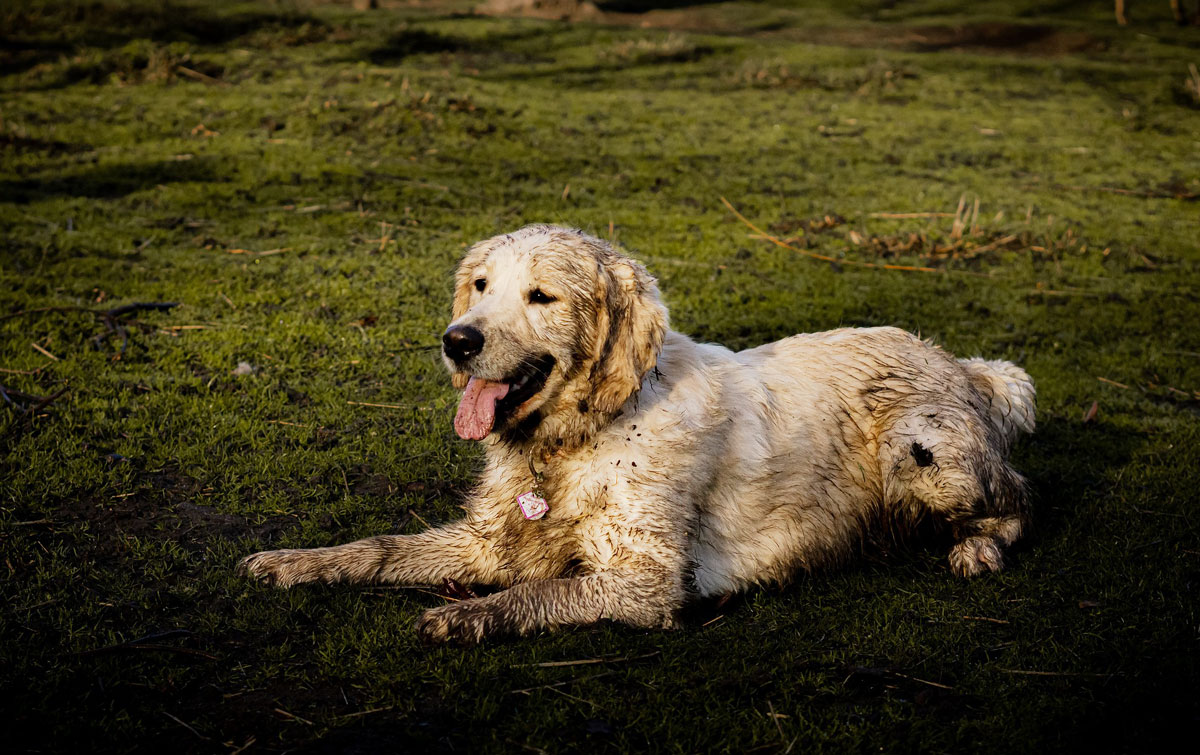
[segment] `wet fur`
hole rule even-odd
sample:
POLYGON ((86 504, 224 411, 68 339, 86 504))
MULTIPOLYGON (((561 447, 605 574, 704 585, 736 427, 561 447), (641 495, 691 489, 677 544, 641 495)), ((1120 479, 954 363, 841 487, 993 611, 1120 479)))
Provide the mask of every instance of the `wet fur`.
POLYGON ((437 584, 447 578, 508 589, 426 611, 417 627, 426 640, 468 642, 608 619, 646 627, 671 627, 687 600, 789 579, 795 573, 845 561, 882 521, 899 532, 926 516, 948 522, 955 539, 949 558, 952 571, 968 577, 1002 568, 1004 549, 1019 538, 1027 522, 1027 488, 1005 459, 1015 437, 1034 428, 1034 388, 1026 372, 1006 361, 962 360, 895 328, 844 329, 789 338, 738 353, 672 332, 654 280, 641 265, 582 232, 550 226, 530 226, 474 245, 456 273, 453 324, 470 324, 486 334, 486 348, 466 366, 446 362, 459 389, 471 375, 496 380, 545 353, 557 360, 546 387, 485 439, 486 465, 460 521, 416 535, 376 537, 336 547, 256 553, 241 562, 243 572, 283 587, 311 581, 437 584), (542 474, 550 512, 541 520, 525 521, 515 499, 535 486, 530 462, 542 474), (558 298, 553 306, 527 304, 527 291, 543 286, 558 298))

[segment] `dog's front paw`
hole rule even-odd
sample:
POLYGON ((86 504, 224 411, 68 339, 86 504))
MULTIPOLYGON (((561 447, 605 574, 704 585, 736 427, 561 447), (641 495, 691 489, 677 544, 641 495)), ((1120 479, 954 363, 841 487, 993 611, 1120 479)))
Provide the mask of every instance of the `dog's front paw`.
POLYGON ((495 616, 477 600, 467 600, 425 611, 418 620, 416 627, 418 635, 422 641, 431 644, 448 643, 462 645, 478 644, 489 634, 495 630, 495 616))
POLYGON ((1002 550, 994 538, 986 536, 971 536, 961 541, 952 548, 949 558, 952 571, 959 576, 973 577, 988 571, 999 571, 1005 566, 1002 550))
POLYGON ((310 551, 302 550, 276 550, 255 553, 241 560, 237 566, 239 574, 278 587, 286 588, 301 583, 321 580, 322 566, 322 559, 310 551))

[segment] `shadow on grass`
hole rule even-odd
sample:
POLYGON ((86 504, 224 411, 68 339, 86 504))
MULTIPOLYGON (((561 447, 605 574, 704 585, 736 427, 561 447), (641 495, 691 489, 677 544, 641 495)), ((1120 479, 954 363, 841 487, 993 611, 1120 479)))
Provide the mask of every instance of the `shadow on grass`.
POLYGON ((498 62, 521 63, 552 61, 551 52, 569 44, 572 27, 563 26, 544 28, 540 27, 477 38, 447 34, 416 28, 404 30, 390 36, 384 44, 367 52, 365 58, 378 66, 400 63, 412 56, 426 54, 468 55, 482 55, 497 58, 498 62), (530 43, 526 49, 522 43, 530 43))
POLYGON ((0 196, 8 202, 23 204, 58 197, 80 197, 98 199, 110 199, 122 197, 137 191, 163 184, 195 181, 212 182, 218 180, 213 160, 197 159, 185 161, 161 161, 146 163, 122 163, 98 166, 71 174, 43 178, 0 181, 0 196))
POLYGON ((390 37, 385 44, 367 53, 367 59, 376 64, 386 64, 400 62, 414 54, 476 52, 483 48, 481 43, 471 39, 441 34, 420 29, 414 29, 401 32, 390 37))
POLYGON ((43 153, 49 156, 64 154, 71 154, 88 151, 93 148, 87 144, 67 142, 51 139, 43 139, 19 135, 11 133, 0 133, 0 154, 9 151, 15 154, 43 153))
POLYGON ((1106 488, 1114 484, 1112 474, 1126 467, 1145 440, 1141 437, 1111 426, 1054 418, 1040 420, 1035 436, 1024 443, 1014 456, 1013 464, 1028 480, 1032 495, 1033 528, 1026 545, 1055 541, 1066 530, 1092 531, 1096 524, 1073 521, 1081 515, 1084 501, 1094 498, 1106 488))
POLYGON ((162 43, 187 42, 204 45, 221 45, 263 29, 290 30, 303 26, 324 27, 324 23, 310 15, 280 6, 278 11, 248 11, 222 12, 219 4, 192 4, 142 2, 124 3, 102 1, 81 3, 59 2, 22 4, 0 17, 0 76, 23 72, 37 65, 53 61, 82 47, 117 48, 140 38, 162 43))

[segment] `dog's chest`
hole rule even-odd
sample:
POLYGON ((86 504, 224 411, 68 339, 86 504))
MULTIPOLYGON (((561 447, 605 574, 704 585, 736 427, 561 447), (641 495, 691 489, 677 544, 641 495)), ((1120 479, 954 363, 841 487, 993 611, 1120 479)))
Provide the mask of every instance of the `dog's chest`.
POLYGON ((494 519, 502 523, 501 549, 515 581, 552 578, 579 569, 586 571, 603 566, 606 548, 604 532, 615 524, 612 506, 615 489, 625 483, 618 460, 592 456, 581 459, 557 458, 534 464, 539 480, 528 470, 513 474, 499 511, 492 511, 494 519), (520 496, 533 491, 545 498, 549 510, 539 519, 527 519, 519 504, 520 496))

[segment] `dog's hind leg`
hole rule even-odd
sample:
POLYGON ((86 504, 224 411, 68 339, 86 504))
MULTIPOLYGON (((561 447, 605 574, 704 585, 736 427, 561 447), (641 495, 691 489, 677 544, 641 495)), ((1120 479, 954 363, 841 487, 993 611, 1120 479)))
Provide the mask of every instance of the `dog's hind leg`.
POLYGON ((885 457, 885 489, 890 499, 914 510, 926 510, 949 523, 956 541, 949 556, 951 568, 958 575, 968 577, 1004 568, 1004 549, 1018 540, 1027 524, 1027 490, 1023 479, 1003 459, 1003 443, 991 428, 974 419, 969 412, 942 410, 919 413, 910 421, 898 423, 886 440, 891 453, 885 457))

